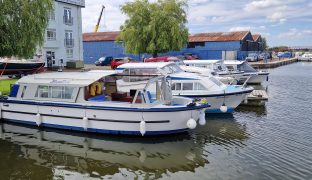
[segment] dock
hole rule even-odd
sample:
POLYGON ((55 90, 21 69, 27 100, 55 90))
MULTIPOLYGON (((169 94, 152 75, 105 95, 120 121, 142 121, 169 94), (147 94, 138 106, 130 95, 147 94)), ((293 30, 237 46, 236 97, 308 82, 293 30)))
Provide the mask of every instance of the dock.
POLYGON ((264 90, 253 90, 246 98, 241 104, 241 105, 252 106, 262 106, 264 105, 267 100, 268 102, 268 95, 266 91, 264 90))
POLYGON ((250 65, 256 69, 261 69, 274 68, 285 65, 293 63, 298 62, 298 58, 286 58, 288 59, 276 60, 277 59, 273 60, 272 60, 266 63, 262 61, 258 62, 249 62, 250 65))

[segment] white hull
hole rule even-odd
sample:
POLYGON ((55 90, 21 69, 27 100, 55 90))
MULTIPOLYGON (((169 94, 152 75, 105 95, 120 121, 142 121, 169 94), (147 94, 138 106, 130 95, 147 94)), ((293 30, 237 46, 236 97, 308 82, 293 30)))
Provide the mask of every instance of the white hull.
POLYGON ((146 135, 161 134, 167 134, 185 131, 189 129, 187 126, 187 122, 191 117, 198 121, 200 110, 190 110, 162 111, 156 112, 129 110, 122 110, 115 108, 115 110, 111 110, 73 107, 59 107, 55 105, 51 106, 42 106, 27 104, 5 103, 0 103, 1 114, 0 118, 8 121, 12 121, 21 123, 35 125, 58 128, 101 133, 126 134, 140 135, 140 122, 144 120, 146 124, 145 127, 146 135), (38 122, 38 114, 40 114, 40 122, 38 122), (83 119, 84 117, 88 118, 87 120, 83 119))
MULTIPOLYGON (((256 74, 252 74, 250 78, 248 79, 247 83, 250 84, 260 84, 266 81, 268 77, 268 74, 266 73, 258 73, 256 74)), ((248 74, 247 72, 246 74, 248 74)))

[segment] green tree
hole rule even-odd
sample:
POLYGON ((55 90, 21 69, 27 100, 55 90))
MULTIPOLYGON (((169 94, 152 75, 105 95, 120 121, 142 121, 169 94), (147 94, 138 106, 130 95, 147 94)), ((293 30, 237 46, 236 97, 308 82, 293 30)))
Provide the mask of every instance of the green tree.
POLYGON ((262 42, 262 50, 264 51, 268 50, 268 48, 267 39, 264 37, 261 38, 262 42))
POLYGON ((42 45, 44 41, 45 30, 47 26, 48 22, 48 14, 53 6, 53 0, 0 0, 0 57, 7 56, 16 56, 21 57, 28 58, 33 56, 38 46, 42 45))
POLYGON ((188 28, 186 27, 187 19, 186 11, 187 5, 187 0, 160 0, 152 3, 147 0, 135 0, 137 1, 127 3, 121 7, 122 12, 129 17, 121 28, 121 33, 118 40, 122 40, 125 49, 127 53, 135 54, 148 53, 156 57, 158 53, 165 53, 169 51, 177 51, 186 46, 188 39, 188 28))

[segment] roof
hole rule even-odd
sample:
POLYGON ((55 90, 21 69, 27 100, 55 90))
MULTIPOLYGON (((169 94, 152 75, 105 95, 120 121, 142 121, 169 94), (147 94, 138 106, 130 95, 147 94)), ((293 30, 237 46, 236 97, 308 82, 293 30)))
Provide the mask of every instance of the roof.
POLYGON ((113 32, 101 32, 85 33, 83 35, 83 40, 84 42, 93 41, 115 41, 115 40, 120 33, 119 31, 115 31, 113 32))
POLYGON ((131 69, 152 69, 161 68, 168 65, 172 64, 176 64, 173 62, 151 62, 147 63, 126 63, 121 65, 116 68, 116 70, 131 69))
POLYGON ((219 62, 222 60, 184 60, 184 63, 187 64, 214 64, 219 62))
POLYGON ((57 85, 80 86, 87 86, 100 79, 103 77, 111 75, 116 74, 116 71, 107 70, 109 71, 102 71, 101 73, 87 72, 64 72, 44 73, 25 76, 16 82, 19 84, 34 84, 53 85, 57 85))
POLYGON ((238 41, 242 40, 246 37, 248 33, 251 33, 248 31, 237 31, 233 32, 229 32, 221 33, 223 32, 211 33, 200 33, 189 36, 189 42, 216 42, 233 41, 238 41))
POLYGON ((254 41, 258 41, 261 36, 260 34, 253 34, 252 36, 254 41))
MULTIPOLYGON (((200 33, 192 35, 189 36, 189 42, 211 42, 230 41, 238 41, 242 40, 246 37, 248 33, 251 33, 248 31, 236 31, 234 32, 227 32, 207 33, 200 33)), ((93 41, 115 41, 117 37, 120 33, 120 31, 114 31, 112 32, 102 32, 84 33, 83 36, 83 40, 84 42, 93 41)))

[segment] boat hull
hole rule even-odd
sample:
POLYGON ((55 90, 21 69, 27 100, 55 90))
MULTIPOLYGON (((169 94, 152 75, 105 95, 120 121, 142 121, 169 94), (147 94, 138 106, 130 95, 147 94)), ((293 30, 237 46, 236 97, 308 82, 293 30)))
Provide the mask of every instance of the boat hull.
POLYGON ((65 104, 59 104, 51 103, 38 105, 38 103, 24 102, 8 102, 0 102, 1 114, 0 118, 6 121, 33 125, 47 127, 80 131, 116 134, 141 135, 140 126, 141 121, 144 120, 146 124, 145 125, 146 135, 169 134, 183 132, 188 130, 187 121, 191 118, 198 120, 201 109, 209 106, 207 105, 179 108, 157 109, 127 109, 108 107, 102 108, 98 106, 77 106, 65 104), (40 123, 38 123, 38 115, 40 118, 40 123), (86 121, 85 117, 88 118, 86 121))
POLYGON ((246 91, 239 93, 227 93, 224 95, 206 96, 188 96, 186 97, 197 98, 205 98, 211 106, 204 112, 209 113, 233 113, 235 109, 246 97, 252 90, 248 90, 250 91, 246 91), (227 110, 226 112, 222 112, 220 109, 220 108, 223 104, 223 103, 227 106, 227 110))
POLYGON ((268 78, 269 73, 263 72, 258 72, 260 73, 252 74, 248 74, 248 73, 245 75, 249 76, 250 76, 250 77, 247 82, 249 84, 260 84, 266 81, 268 78))
POLYGON ((44 69, 45 62, 32 62, 34 63, 28 62, 0 62, 0 74, 4 75, 8 75, 25 74, 30 74, 42 72, 44 69))

